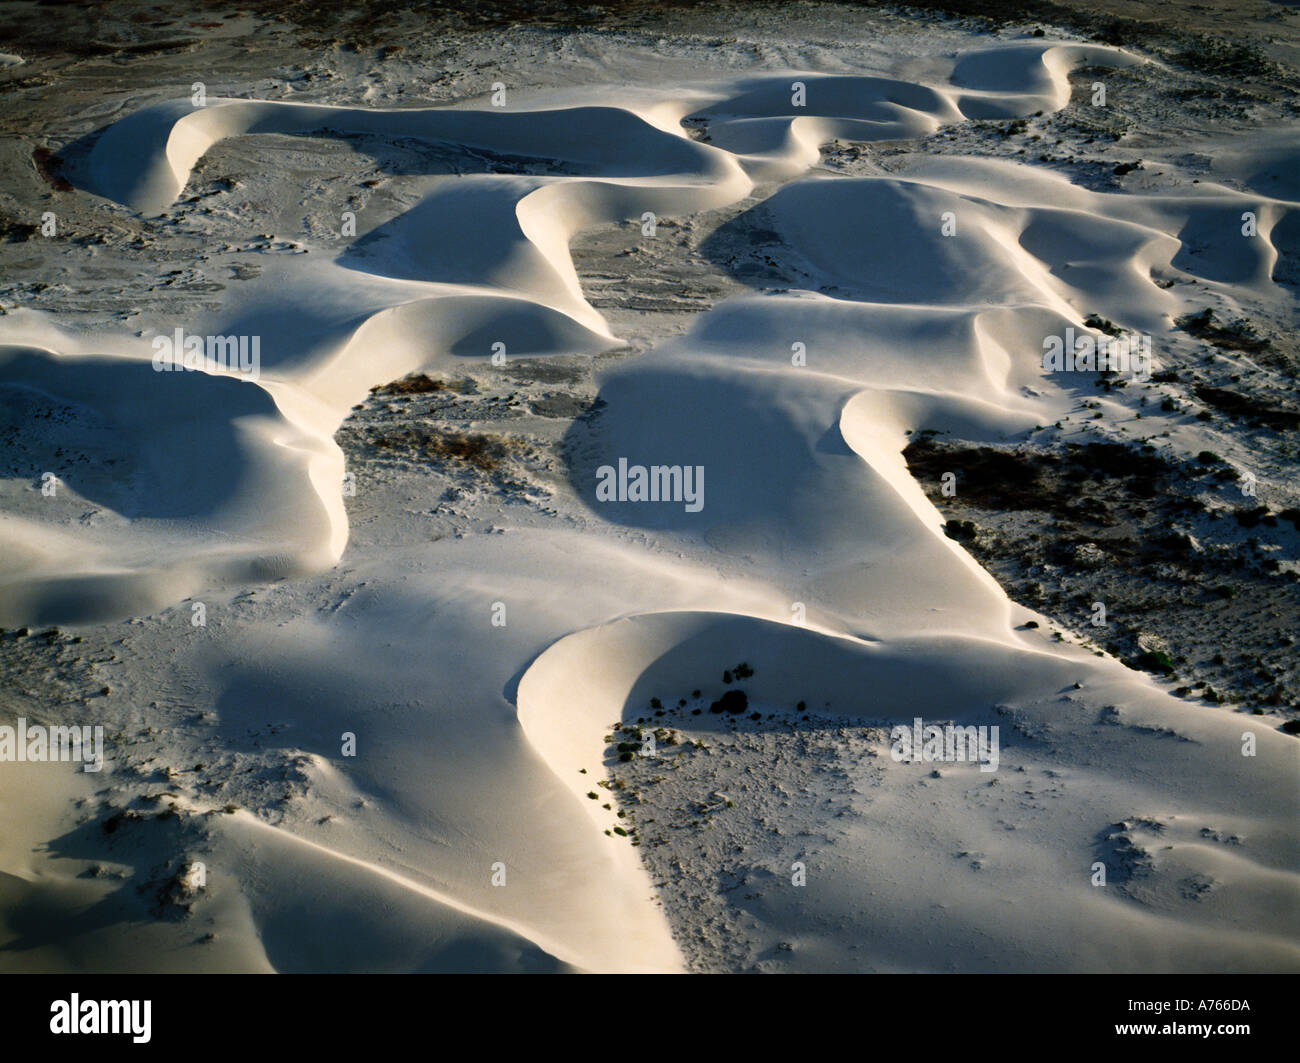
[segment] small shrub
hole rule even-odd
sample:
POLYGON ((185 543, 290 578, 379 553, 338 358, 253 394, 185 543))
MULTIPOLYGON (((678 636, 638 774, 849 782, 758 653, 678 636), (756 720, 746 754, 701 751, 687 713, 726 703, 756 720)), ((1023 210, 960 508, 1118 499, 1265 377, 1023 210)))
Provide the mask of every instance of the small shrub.
POLYGON ((1166 652, 1147 650, 1138 655, 1135 661, 1135 668, 1160 674, 1169 675, 1173 674, 1174 668, 1172 660, 1166 652))
POLYGON ((743 690, 734 689, 725 692, 721 698, 710 705, 710 712, 715 714, 726 712, 736 715, 743 713, 748 705, 747 696, 743 690))
POLYGON ((948 537, 960 542, 972 542, 977 538, 978 530, 971 520, 950 520, 944 524, 944 532, 948 537))

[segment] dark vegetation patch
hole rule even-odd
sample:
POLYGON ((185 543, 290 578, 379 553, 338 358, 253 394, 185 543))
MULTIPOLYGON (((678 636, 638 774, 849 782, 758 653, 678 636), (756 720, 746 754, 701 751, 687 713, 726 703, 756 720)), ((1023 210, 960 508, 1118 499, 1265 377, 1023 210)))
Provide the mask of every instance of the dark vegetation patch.
POLYGON ((426 373, 416 373, 390 383, 372 388, 370 393, 378 395, 402 395, 425 394, 447 390, 449 386, 445 381, 431 378, 426 373))
POLYGON ((1268 337, 1260 337, 1252 326, 1242 318, 1229 323, 1220 323, 1211 307, 1176 319, 1176 325, 1189 334, 1223 349, 1236 350, 1252 354, 1261 352, 1272 344, 1268 337))
POLYGON ((417 426, 376 426, 370 428, 365 437, 367 443, 376 450, 392 452, 407 459, 423 459, 435 462, 461 462, 486 472, 498 470, 507 459, 521 452, 522 444, 512 439, 480 433, 468 433, 417 426))
POLYGON ((1172 675, 1175 671, 1172 659, 1166 652, 1148 650, 1139 654, 1133 663, 1137 668, 1163 675, 1172 675))
POLYGON ((1193 389, 1195 395, 1203 402, 1226 415, 1248 421, 1260 426, 1281 430, 1293 431, 1300 428, 1300 409, 1288 408, 1269 404, 1256 398, 1223 388, 1200 385, 1193 389))
POLYGON ((11 243, 18 243, 25 242, 34 237, 40 229, 37 224, 24 222, 0 212, 0 237, 11 243))
POLYGON ((62 161, 51 149, 42 146, 34 149, 32 156, 37 171, 44 181, 58 191, 65 192, 73 192, 73 186, 60 173, 62 161))
POLYGON ((1230 78, 1264 76, 1277 72, 1277 65, 1263 55, 1258 46, 1252 43, 1227 41, 1206 37, 1198 37, 1177 50, 1170 58, 1172 62, 1191 70, 1203 71, 1219 77, 1230 78))
POLYGON ((1081 504, 1088 490, 1121 481, 1125 489, 1140 498, 1152 498, 1177 472, 1156 455, 1141 453, 1123 445, 1107 443, 1069 444, 1060 455, 1036 450, 1014 451, 990 447, 940 444, 931 436, 921 435, 910 443, 903 454, 914 476, 938 482, 945 471, 957 472, 959 496, 978 497, 981 504, 997 509, 1037 510, 1090 520, 1099 525, 1112 525, 1107 505, 1098 498, 1088 505, 1081 504))
MULTIPOLYGON (((1095 313, 1091 313, 1085 319, 1084 324, 1088 327, 1116 337, 1120 336, 1123 330, 1109 320, 1095 313)), ((1121 166, 1115 168, 1115 173, 1126 173, 1134 169, 1133 165, 1128 165, 1126 169, 1121 166)))
POLYGON ((732 689, 723 693, 719 699, 711 703, 709 711, 714 714, 729 713, 736 715, 743 713, 748 707, 748 698, 744 691, 737 689, 732 689))
MULTIPOLYGON (((0 26, 0 44, 18 53, 103 57, 172 52, 201 46, 204 38, 177 34, 212 31, 243 12, 290 27, 303 48, 375 49, 378 62, 402 54, 412 25, 436 34, 502 30, 521 25, 560 31, 578 29, 661 32, 676 29, 702 31, 698 0, 415 0, 401 5, 378 0, 244 0, 238 10, 162 0, 146 14, 108 4, 87 5, 66 0, 45 0, 41 4, 14 5, 0 26)), ((1005 26, 1027 26, 1031 35, 1044 36, 1043 24, 1105 44, 1145 50, 1180 68, 1204 77, 1239 82, 1286 79, 1293 74, 1265 56, 1257 44, 1227 30, 1220 19, 1208 20, 1194 4, 1172 17, 1144 18, 1121 0, 1066 4, 1047 0, 913 0, 905 5, 889 0, 837 0, 846 9, 902 11, 919 18, 961 19, 973 28, 991 32, 1005 26)), ((713 22, 742 24, 756 12, 769 14, 789 9, 783 3, 716 0, 706 10, 713 22)))
POLYGON ((978 535, 978 530, 971 520, 959 520, 953 519, 946 522, 944 526, 945 533, 948 537, 960 542, 974 542, 978 535))
POLYGON ((1292 633, 1300 623, 1300 577, 1287 565, 1300 557, 1300 507, 1271 508, 1242 493, 1237 471, 1208 449, 1185 461, 1169 460, 1154 450, 1113 443, 995 446, 940 440, 929 432, 918 434, 903 452, 910 471, 946 519, 945 530, 996 577, 1012 599, 1053 618, 1061 628, 1081 634, 1132 667, 1183 682, 1178 693, 1217 704, 1228 702, 1300 712, 1300 660, 1292 633), (955 496, 943 496, 944 473, 955 473, 955 496), (1104 622, 1094 624, 1095 602, 1105 606, 1104 622))

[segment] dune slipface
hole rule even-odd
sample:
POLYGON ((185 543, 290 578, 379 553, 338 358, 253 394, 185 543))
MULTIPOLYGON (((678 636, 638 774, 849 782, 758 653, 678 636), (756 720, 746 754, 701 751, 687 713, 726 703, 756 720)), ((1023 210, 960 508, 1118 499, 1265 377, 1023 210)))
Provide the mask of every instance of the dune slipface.
MULTIPOLYGON (((665 911, 655 895, 670 872, 645 850, 675 845, 644 821, 625 832, 609 730, 681 699, 672 727, 714 726, 736 661, 753 666, 744 690, 761 718, 811 705, 822 728, 874 735, 848 772, 841 815, 794 803, 805 836, 779 834, 759 851, 745 965, 785 970, 1296 970, 1300 965, 1294 737, 1227 712, 1194 707, 1108 655, 1021 626, 1031 618, 953 536, 903 458, 922 431, 989 443, 1014 439, 1077 411, 1083 380, 1043 366, 1046 337, 1130 333, 1152 339, 1146 380, 1172 360, 1176 321, 1205 304, 1289 306, 1277 273, 1296 241, 1295 145, 1237 145, 1217 162, 1225 181, 1141 194, 1085 186, 1027 161, 934 154, 895 172, 839 174, 819 164, 826 142, 909 144, 949 127, 1049 114, 1070 104, 1074 69, 1131 70, 1147 61, 1118 48, 1024 39, 929 58, 929 79, 889 70, 696 72, 681 86, 586 83, 491 104, 401 108, 212 97, 136 108, 101 131, 76 174, 80 190, 135 218, 167 217, 221 151, 259 152, 269 168, 297 142, 426 153, 392 198, 336 237, 299 187, 267 187, 320 228, 193 313, 139 319, 116 334, 60 329, 57 315, 15 312, 0 321, 0 387, 12 468, 0 485, 0 625, 73 625, 91 643, 132 620, 121 687, 137 721, 170 708, 198 714, 205 732, 169 737, 158 756, 200 760, 226 778, 184 791, 184 845, 207 853, 228 944, 176 952, 175 969, 669 971, 703 968, 689 912, 665 911), (340 429, 363 403, 401 405, 390 382, 425 373, 417 402, 518 365, 536 376, 596 365, 591 401, 549 440, 562 456, 527 483, 547 487, 541 517, 500 471, 525 444, 476 436, 491 419, 447 416, 453 436, 370 433, 373 468, 346 458, 340 429), (623 336, 589 294, 570 244, 630 225, 634 240, 669 239, 667 221, 720 211, 730 218, 693 253, 737 292, 622 358, 623 336), (1001 733, 997 772, 892 759, 887 734, 920 718, 1001 733), (456 458, 502 492, 474 532, 441 521, 466 493, 434 497, 398 451, 419 444, 417 465, 456 458), (258 337, 259 364, 158 370, 158 336, 258 337), (661 469, 663 496, 598 495, 601 468, 661 469), (753 235, 789 273, 782 284, 749 285, 732 247, 753 235), (1121 868, 1110 891, 1091 881, 1096 861, 1121 868), (807 888, 785 886, 798 862, 807 888), (1256 233, 1234 236, 1248 210, 1256 233)), ((726 792, 762 818, 774 789, 796 792, 803 767, 780 746, 766 779, 720 767, 726 792)), ((124 919, 64 942, 65 961, 112 969, 140 945, 124 919)), ((65 859, 91 859, 99 844, 70 829, 53 847, 65 859)), ((42 969, 62 963, 33 930, 15 948, 42 969)), ((136 822, 139 864, 166 845, 136 822)), ((145 785, 123 750, 115 786, 145 785)), ((37 858, 6 852, 7 872, 37 858)))

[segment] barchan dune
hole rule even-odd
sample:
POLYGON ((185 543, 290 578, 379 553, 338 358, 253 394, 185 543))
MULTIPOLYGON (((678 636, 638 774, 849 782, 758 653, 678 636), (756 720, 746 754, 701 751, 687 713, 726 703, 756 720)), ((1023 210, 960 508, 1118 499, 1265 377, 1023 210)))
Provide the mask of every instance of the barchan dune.
MULTIPOLYGON (((515 172, 408 172, 390 209, 362 213, 349 239, 305 238, 181 323, 193 335, 260 336, 261 372, 153 372, 150 341, 175 323, 142 319, 117 335, 62 329, 56 315, 21 310, 0 319, 0 386, 26 469, 74 456, 51 497, 34 477, 0 481, 0 625, 72 625, 91 641, 132 619, 122 691, 144 721, 157 701, 215 715, 201 757, 180 725, 158 752, 246 771, 272 748, 293 761, 294 796, 271 812, 221 811, 230 791, 196 789, 174 803, 191 833, 170 841, 133 822, 128 865, 157 864, 178 848, 204 854, 217 944, 107 916, 55 941, 32 881, 69 906, 113 902, 67 869, 99 844, 51 816, 0 853, 9 906, 3 967, 208 970, 686 970, 690 913, 663 910, 652 874, 600 794, 611 724, 645 715, 651 698, 721 698, 723 668, 749 662, 748 697, 766 713, 813 705, 828 728, 910 726, 914 718, 1002 729, 999 770, 893 762, 882 741, 872 783, 854 782, 841 818, 808 807, 805 837, 783 836, 760 854, 764 891, 751 905, 753 955, 778 970, 1258 971, 1300 969, 1295 738, 1239 715, 1190 706, 1114 659, 1022 627, 1031 618, 953 538, 902 459, 909 438, 925 429, 996 442, 1060 420, 1077 404, 1076 380, 1041 368, 1045 336, 1097 332, 1088 315, 1161 341, 1208 297, 1286 307, 1293 298, 1273 277, 1297 235, 1295 188, 1271 177, 1297 165, 1300 147, 1235 142, 1227 168, 1252 178, 1250 192, 1212 182, 1146 195, 1083 188, 1058 173, 1005 159, 935 156, 898 173, 841 176, 816 165, 827 140, 900 144, 976 120, 1024 118, 1067 106, 1074 69, 1127 70, 1149 62, 1119 48, 1021 39, 833 74, 800 68, 731 72, 694 59, 693 78, 672 86, 608 79, 450 106, 395 109, 234 98, 154 103, 109 124, 73 174, 80 190, 134 216, 165 215, 220 150, 280 152, 296 139, 467 150, 506 160, 515 172), (338 429, 374 389, 416 372, 442 380, 497 371, 497 344, 507 361, 596 364, 592 413, 568 425, 546 521, 496 512, 491 534, 428 534, 418 520, 434 506, 417 479, 348 496, 338 429), (764 234, 798 263, 800 283, 737 294, 621 361, 619 331, 588 297, 569 248, 583 235, 678 218, 722 210, 760 213, 764 234), (599 499, 597 470, 620 463, 704 469, 703 507, 599 499), (1107 889, 1092 882, 1094 863, 1122 850, 1107 889), (1244 210, 1256 216, 1256 238, 1235 236, 1244 210), (192 600, 207 602, 205 627, 188 624, 192 600), (807 865, 807 887, 787 887, 795 861, 807 865), (28 851, 63 830, 45 856, 28 851)), ((312 211, 303 187, 281 187, 278 211, 312 211)), ((126 774, 124 751, 114 785, 123 802, 152 777, 126 774)), ((46 800, 89 795, 86 781, 59 779, 46 800)), ((772 764, 773 779, 797 790, 798 769, 772 764)), ((19 799, 3 773, 0 807, 19 799)))

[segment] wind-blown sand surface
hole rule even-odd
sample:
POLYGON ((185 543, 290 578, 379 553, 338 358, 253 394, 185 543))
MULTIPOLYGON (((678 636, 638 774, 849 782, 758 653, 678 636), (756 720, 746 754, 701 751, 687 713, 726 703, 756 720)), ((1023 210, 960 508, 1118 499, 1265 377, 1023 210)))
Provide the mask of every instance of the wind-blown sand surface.
MULTIPOLYGON (((1126 116, 1188 73, 1143 52, 1010 25, 997 32, 810 8, 826 32, 783 39, 782 24, 759 21, 749 38, 609 32, 466 36, 476 87, 414 98, 438 70, 417 53, 379 63, 338 48, 284 76, 212 75, 203 107, 171 89, 123 87, 81 111, 56 171, 76 191, 48 194, 63 236, 29 235, 30 267, 62 294, 5 289, 0 351, 6 479, 0 480, 0 607, 3 717, 105 726, 110 743, 102 775, 59 764, 0 764, 0 968, 30 970, 1171 971, 1300 969, 1297 753, 1289 703, 1205 706, 1094 646, 1084 633, 1014 601, 961 543, 903 453, 915 439, 1124 444, 1174 463, 1212 448, 1273 514, 1298 505, 1293 444, 1159 407, 1161 381, 1100 389, 1095 374, 1043 370, 1045 337, 1122 330, 1150 336, 1155 370, 1190 372, 1205 350, 1178 322, 1211 306, 1220 321, 1249 317, 1282 364, 1230 354, 1286 399, 1300 216, 1300 132, 1281 104, 1257 96, 1243 125, 1203 120, 1104 138, 1096 82, 1126 116), (891 759, 889 729, 914 720, 1001 728, 998 771, 891 759), (599 468, 619 462, 703 468, 703 505, 599 500, 599 468), (185 334, 259 337, 259 374, 154 371, 154 338, 185 334), (663 737, 621 761, 615 743, 641 719, 663 737), (709 703, 743 687, 745 715, 709 713, 709 703), (1081 164, 1101 139, 1114 148, 1103 172, 1081 164)), ((1297 529, 1275 519, 1261 528, 1283 616, 1296 613, 1297 529)))

